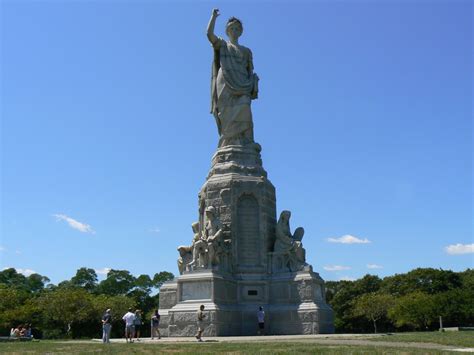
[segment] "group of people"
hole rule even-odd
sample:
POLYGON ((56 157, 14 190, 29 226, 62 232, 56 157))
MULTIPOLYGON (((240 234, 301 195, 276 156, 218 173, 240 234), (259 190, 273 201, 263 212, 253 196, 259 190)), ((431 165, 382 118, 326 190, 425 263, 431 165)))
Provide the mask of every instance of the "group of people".
MULTIPOLYGON (((140 310, 132 311, 132 308, 129 308, 127 313, 121 318, 125 323, 125 334, 126 342, 133 343, 133 337, 138 341, 140 340, 140 334, 142 323, 143 325, 141 312, 140 310)), ((103 331, 103 335, 102 339, 104 343, 110 343, 110 335, 112 326, 112 322, 111 309, 107 309, 105 313, 102 318, 103 331)), ((155 337, 161 338, 159 330, 159 326, 160 316, 157 309, 156 309, 151 317, 151 340, 155 337)))
MULTIPOLYGON (((141 310, 132 311, 132 308, 129 308, 127 313, 121 318, 125 323, 125 334, 126 342, 133 343, 133 337, 138 341, 140 340, 140 331, 142 324, 141 310)), ((111 309, 107 309, 102 318, 103 331, 103 335, 102 339, 104 343, 109 343, 112 323, 111 309)), ((197 331, 196 338, 198 342, 202 342, 202 335, 204 331, 205 325, 204 321, 207 316, 204 311, 206 307, 202 304, 197 312, 197 331)), ((159 329, 160 319, 160 315, 157 308, 151 316, 151 337, 152 341, 156 337, 161 340, 161 335, 159 329)), ((265 313, 262 306, 260 306, 257 312, 258 332, 259 335, 264 335, 265 321, 265 313)), ((28 324, 28 328, 23 329, 28 329, 31 337, 31 328, 28 324)))
POLYGON ((18 325, 15 329, 15 327, 11 328, 10 335, 11 338, 32 338, 31 325, 32 324, 26 324, 22 325, 18 325))

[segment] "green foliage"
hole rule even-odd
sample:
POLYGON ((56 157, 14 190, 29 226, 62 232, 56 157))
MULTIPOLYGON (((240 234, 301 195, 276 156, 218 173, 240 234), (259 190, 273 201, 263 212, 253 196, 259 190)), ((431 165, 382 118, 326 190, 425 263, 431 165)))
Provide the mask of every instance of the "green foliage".
POLYGON ((394 305, 394 301, 392 296, 386 294, 374 293, 368 293, 360 296, 355 300, 354 305, 353 311, 356 316, 361 316, 372 322, 374 326, 374 333, 377 333, 377 321, 378 321, 386 316, 390 308, 394 305))
POLYGON ((389 315, 398 327, 405 326, 409 326, 416 330, 428 330, 431 324, 436 321, 437 316, 439 312, 436 306, 434 296, 418 291, 414 291, 397 299, 396 305, 390 310, 389 315))
POLYGON ((415 291, 419 291, 424 293, 431 294, 448 291, 452 289, 459 288, 462 284, 460 274, 449 270, 436 269, 430 268, 418 268, 405 274, 396 274, 396 275, 384 278, 381 287, 384 292, 397 296, 401 296, 415 291))
POLYGON ((174 276, 172 273, 165 271, 161 271, 163 272, 157 273, 155 274, 153 278, 153 286, 157 288, 160 288, 163 283, 167 281, 171 280, 175 277, 174 276))
POLYGON ((131 272, 124 270, 115 270, 113 269, 108 272, 106 279, 101 282, 98 286, 98 293, 114 296, 115 295, 126 295, 135 285, 136 280, 134 276, 129 273, 131 272))
POLYGON ((22 289, 29 292, 37 292, 41 291, 44 287, 47 282, 51 281, 46 277, 35 273, 27 277, 22 274, 18 273, 14 268, 8 268, 0 272, 0 285, 12 287, 18 289, 22 289))
POLYGON ((98 280, 97 275, 94 269, 82 267, 83 268, 78 269, 75 276, 70 280, 70 285, 83 288, 89 291, 93 291, 96 289, 98 280))
POLYGON ((332 306, 336 314, 335 325, 337 332, 368 332, 371 330, 362 316, 354 314, 353 309, 355 299, 363 294, 371 292, 377 292, 379 289, 382 281, 378 276, 370 275, 366 275, 362 278, 355 281, 343 281, 327 283, 326 288, 329 295, 328 301, 332 306))
POLYGON ((392 304, 389 308, 389 317, 382 317, 373 325, 386 331, 417 329, 437 329, 439 316, 443 317, 443 326, 474 326, 474 270, 470 269, 457 273, 452 271, 429 268, 418 268, 407 273, 386 277, 382 280, 375 276, 367 275, 363 278, 356 281, 334 281, 326 283, 326 294, 328 303, 332 306, 335 312, 335 324, 337 332, 369 332, 367 319, 370 311, 376 313, 378 304, 374 302, 369 312, 370 301, 365 304, 367 312, 361 312, 362 304, 356 304, 359 299, 365 300, 363 296, 375 292, 381 295, 385 295, 391 300, 392 304))

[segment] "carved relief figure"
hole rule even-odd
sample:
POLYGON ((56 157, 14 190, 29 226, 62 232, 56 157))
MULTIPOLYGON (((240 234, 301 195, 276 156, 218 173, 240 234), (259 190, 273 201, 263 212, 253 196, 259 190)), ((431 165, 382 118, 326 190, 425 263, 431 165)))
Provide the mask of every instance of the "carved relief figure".
POLYGON ((258 95, 258 77, 253 71, 253 65, 252 52, 247 48, 239 44, 238 40, 243 31, 242 21, 234 17, 230 18, 226 25, 226 33, 229 38, 229 42, 216 36, 214 30, 216 20, 219 15, 219 9, 213 9, 207 30, 207 36, 214 49, 214 57, 212 69, 211 92, 211 111, 216 120, 219 136, 219 147, 230 145, 242 145, 254 143, 252 113, 250 108, 252 99, 256 99, 258 95))
POLYGON ((192 248, 192 256, 193 254, 192 260, 189 264, 190 267, 205 267, 207 258, 207 245, 206 241, 202 239, 202 235, 200 229, 200 222, 196 222, 192 224, 194 234, 192 248))
POLYGON ((212 206, 208 206, 205 211, 206 219, 206 223, 203 230, 203 239, 207 242, 208 262, 208 267, 210 268, 214 265, 218 264, 219 260, 218 256, 221 251, 220 248, 220 244, 223 231, 220 221, 217 217, 215 208, 212 206))
POLYGON ((274 246, 274 251, 285 255, 286 256, 284 264, 292 271, 296 271, 305 265, 305 250, 302 244, 302 240, 304 233, 304 229, 300 227, 296 229, 294 234, 292 236, 290 229, 289 220, 291 216, 291 212, 286 210, 281 212, 276 228, 276 240, 274 246))

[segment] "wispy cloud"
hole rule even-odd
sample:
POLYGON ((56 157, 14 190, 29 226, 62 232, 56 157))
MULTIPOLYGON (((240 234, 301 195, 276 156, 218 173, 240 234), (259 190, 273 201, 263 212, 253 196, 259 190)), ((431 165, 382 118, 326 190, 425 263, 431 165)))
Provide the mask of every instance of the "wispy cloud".
POLYGON ((80 222, 66 215, 62 214, 53 214, 57 221, 61 221, 62 220, 67 222, 71 228, 75 229, 83 233, 88 233, 95 234, 95 232, 90 225, 80 222))
POLYGON ((474 243, 472 244, 463 244, 457 243, 459 244, 448 245, 450 246, 445 247, 445 251, 449 254, 451 255, 468 254, 474 253, 474 243))
POLYGON ((338 271, 347 270, 351 269, 351 267, 339 265, 328 265, 323 267, 325 271, 338 271))
MULTIPOLYGON (((22 274, 26 276, 30 276, 32 274, 36 273, 36 271, 30 269, 14 268, 18 274, 19 273, 22 274)), ((5 267, 7 268, 3 268, 3 270, 9 269, 12 267, 5 267)))
POLYGON ((154 233, 160 233, 160 229, 156 227, 154 228, 149 229, 149 232, 154 233))
POLYGON ((383 267, 383 266, 375 264, 367 264, 367 268, 370 269, 382 269, 383 267))
POLYGON ((112 268, 103 267, 105 268, 95 269, 95 272, 99 275, 107 275, 108 273, 111 269, 112 268))
POLYGON ((363 244, 372 243, 367 239, 361 239, 351 235, 344 235, 344 236, 337 238, 328 238, 327 241, 333 243, 352 244, 363 244))
POLYGON ((15 254, 20 255, 23 253, 19 250, 17 250, 16 249, 15 254))
POLYGON ((338 279, 341 281, 355 281, 356 279, 352 277, 348 276, 344 276, 338 279))
POLYGON ((0 245, 0 252, 6 251, 6 248, 0 245))

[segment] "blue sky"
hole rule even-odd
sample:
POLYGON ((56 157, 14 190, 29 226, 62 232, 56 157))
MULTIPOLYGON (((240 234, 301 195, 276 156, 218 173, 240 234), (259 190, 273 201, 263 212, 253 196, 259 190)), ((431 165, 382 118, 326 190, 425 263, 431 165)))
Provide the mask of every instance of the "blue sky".
POLYGON ((260 98, 252 103, 256 139, 262 146, 263 164, 277 190, 277 210, 292 210, 291 228, 304 226, 307 260, 326 280, 351 279, 370 273, 386 276, 422 266, 460 271, 474 266, 473 223, 472 30, 473 4, 468 1, 262 1, 258 2, 84 1, 1 1, 1 191, 0 268, 13 267, 46 275, 55 283, 73 276, 78 267, 128 269, 135 275, 166 270, 176 274, 176 246, 191 243, 191 223, 197 219, 197 193, 204 182, 218 141, 214 118, 209 113, 209 85, 212 51, 204 32, 213 6, 221 9, 215 32, 224 37, 223 25, 229 16, 240 17, 245 25, 241 43, 253 50, 255 70, 260 78, 260 98))

